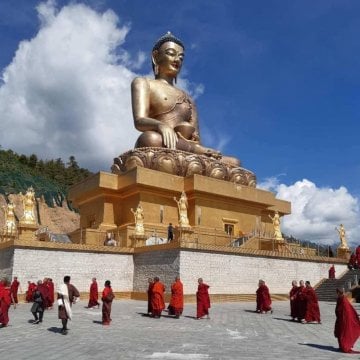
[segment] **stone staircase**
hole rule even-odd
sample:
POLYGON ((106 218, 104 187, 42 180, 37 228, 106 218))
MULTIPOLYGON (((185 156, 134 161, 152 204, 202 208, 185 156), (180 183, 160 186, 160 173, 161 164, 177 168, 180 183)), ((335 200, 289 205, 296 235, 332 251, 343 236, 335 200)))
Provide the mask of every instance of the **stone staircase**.
POLYGON ((355 270, 348 270, 341 278, 335 279, 325 279, 319 284, 315 290, 319 300, 322 301, 328 301, 332 302, 337 300, 336 292, 336 288, 344 288, 346 292, 350 290, 353 286, 357 285, 360 278, 360 270, 359 269, 355 270))

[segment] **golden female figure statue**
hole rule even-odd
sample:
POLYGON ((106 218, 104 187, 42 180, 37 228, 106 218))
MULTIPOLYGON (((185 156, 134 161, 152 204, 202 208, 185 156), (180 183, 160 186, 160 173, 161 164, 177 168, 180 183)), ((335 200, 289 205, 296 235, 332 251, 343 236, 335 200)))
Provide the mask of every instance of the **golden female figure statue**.
POLYGON ((335 229, 339 234, 340 244, 339 248, 344 249, 349 249, 346 239, 346 234, 345 229, 343 225, 344 224, 340 224, 339 228, 335 227, 335 229))
POLYGON ((179 226, 182 227, 190 227, 187 213, 188 203, 186 193, 183 191, 181 195, 179 200, 176 199, 176 197, 174 197, 174 200, 177 202, 179 214, 179 226))
POLYGON ((174 86, 184 60, 185 50, 183 43, 169 32, 155 43, 152 53, 152 62, 155 79, 150 79, 142 77, 135 78, 132 83, 132 104, 134 121, 136 129, 142 132, 135 145, 136 148, 147 147, 161 147, 171 149, 176 149, 217 159, 227 164, 238 167, 241 163, 235 158, 222 156, 220 152, 201 145, 196 107, 194 101, 183 91, 174 86))
POLYGON ((275 211, 274 215, 272 218, 270 214, 269 217, 272 220, 273 224, 274 232, 273 237, 277 240, 283 240, 282 233, 280 227, 280 217, 278 211, 275 211))
POLYGON ((145 234, 144 225, 144 218, 143 209, 141 205, 139 204, 134 212, 133 208, 131 208, 131 212, 134 214, 135 224, 135 235, 143 235, 145 234))
POLYGON ((5 220, 4 233, 8 234, 12 234, 15 233, 16 229, 16 225, 15 212, 14 214, 15 205, 11 202, 5 206, 2 207, 5 214, 5 220))
POLYGON ((22 219, 21 217, 21 222, 28 224, 36 224, 35 213, 35 194, 34 189, 30 186, 24 196, 21 192, 20 194, 21 200, 22 198, 24 213, 22 219))

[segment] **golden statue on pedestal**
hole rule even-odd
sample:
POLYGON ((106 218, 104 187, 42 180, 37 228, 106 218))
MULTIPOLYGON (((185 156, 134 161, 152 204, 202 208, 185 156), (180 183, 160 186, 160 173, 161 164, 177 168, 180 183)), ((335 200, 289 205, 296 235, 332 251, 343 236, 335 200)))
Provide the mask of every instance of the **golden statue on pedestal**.
POLYGON ((271 220, 272 220, 273 224, 274 233, 273 236, 275 239, 276 240, 284 240, 282 234, 280 227, 280 217, 278 211, 275 211, 274 216, 268 215, 271 220))
POLYGON ((240 167, 240 161, 234 157, 224 156, 217 150, 203 146, 200 140, 198 118, 195 103, 188 94, 174 85, 183 63, 185 50, 183 43, 169 32, 157 41, 152 50, 152 63, 155 79, 140 77, 133 80, 131 89, 133 116, 136 129, 142 132, 136 142, 134 149, 114 159, 112 169, 113 173, 121 173, 129 170, 137 166, 141 166, 160 171, 180 176, 190 176, 194 174, 198 174, 249 186, 256 187, 256 178, 253 173, 240 167))
POLYGON ((21 192, 20 195, 23 205, 23 215, 21 219, 20 218, 21 223, 26 224, 36 224, 35 211, 35 194, 34 190, 31 186, 26 192, 24 196, 21 192))
POLYGON ((179 226, 183 228, 190 228, 187 212, 188 207, 188 203, 186 193, 183 191, 178 201, 175 196, 174 199, 176 202, 178 206, 179 216, 179 226))
POLYGON ((5 214, 5 225, 3 231, 6 234, 13 234, 15 233, 17 228, 16 223, 15 212, 14 214, 15 205, 11 202, 4 206, 2 208, 5 214))
POLYGON ((138 236, 142 236, 145 235, 144 224, 144 218, 143 209, 141 205, 139 204, 134 212, 133 208, 131 208, 131 212, 134 214, 135 224, 135 231, 134 235, 138 236))
POLYGON ((339 234, 340 244, 339 248, 348 250, 349 248, 346 239, 346 232, 343 224, 340 224, 339 228, 335 227, 335 229, 339 234))

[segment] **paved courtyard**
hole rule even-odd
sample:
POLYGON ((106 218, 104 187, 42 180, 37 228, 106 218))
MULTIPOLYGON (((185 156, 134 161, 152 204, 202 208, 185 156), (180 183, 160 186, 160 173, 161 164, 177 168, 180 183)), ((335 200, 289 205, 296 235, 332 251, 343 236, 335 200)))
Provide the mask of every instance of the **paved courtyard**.
MULTIPOLYGON (((210 315, 210 320, 194 320, 195 304, 186 304, 183 317, 177 320, 164 315, 161 319, 153 319, 142 315, 148 304, 140 301, 123 300, 113 302, 112 325, 108 327, 101 326, 101 309, 90 310, 85 308, 85 301, 80 301, 73 307, 74 319, 69 324, 70 330, 68 336, 60 335, 60 322, 57 318, 57 310, 46 311, 43 324, 35 325, 31 324, 30 304, 20 304, 16 310, 11 310, 10 326, 0 329, 0 347, 1 359, 74 359, 78 360, 93 359, 181 359, 314 359, 318 360, 341 359, 360 359, 359 355, 347 355, 337 351, 337 340, 332 336, 335 318, 334 311, 335 303, 320 302, 322 325, 305 325, 289 321, 289 302, 274 302, 274 314, 261 315, 254 313, 255 303, 233 303, 213 304, 210 315)), ((360 340, 355 349, 360 350, 360 340)), ((356 304, 359 313, 360 307, 356 304)))

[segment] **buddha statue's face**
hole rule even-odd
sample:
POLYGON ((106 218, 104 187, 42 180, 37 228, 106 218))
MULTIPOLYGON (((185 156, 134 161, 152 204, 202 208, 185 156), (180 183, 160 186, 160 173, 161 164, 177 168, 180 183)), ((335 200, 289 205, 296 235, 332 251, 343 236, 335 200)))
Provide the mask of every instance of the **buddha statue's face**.
POLYGON ((176 77, 180 70, 183 62, 184 56, 184 49, 179 45, 175 43, 171 42, 164 42, 159 49, 153 52, 153 57, 154 61, 157 66, 158 70, 158 74, 171 77, 176 77))

